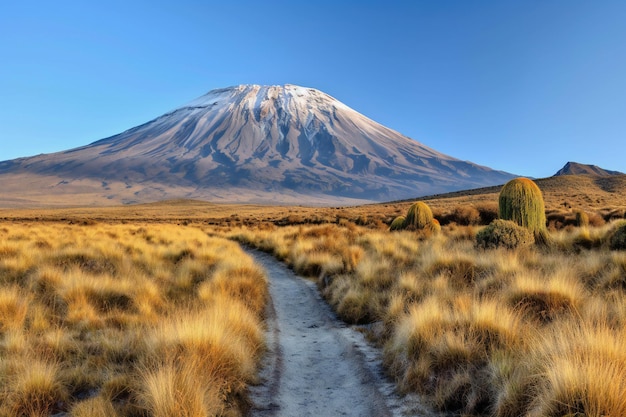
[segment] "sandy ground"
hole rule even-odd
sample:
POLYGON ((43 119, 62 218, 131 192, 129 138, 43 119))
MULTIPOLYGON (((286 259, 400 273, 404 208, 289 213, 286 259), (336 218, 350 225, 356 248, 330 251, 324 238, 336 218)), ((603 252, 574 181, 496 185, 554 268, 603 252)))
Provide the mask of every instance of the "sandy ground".
POLYGON ((268 309, 268 339, 269 351, 261 376, 261 384, 250 388, 253 405, 250 415, 254 417, 279 416, 291 417, 374 416, 435 416, 414 396, 401 397, 397 394, 393 383, 383 375, 380 351, 369 345, 357 328, 351 328, 337 318, 320 296, 314 284, 298 276, 272 257, 259 251, 249 250, 249 254, 265 269, 270 280, 271 303, 268 309))

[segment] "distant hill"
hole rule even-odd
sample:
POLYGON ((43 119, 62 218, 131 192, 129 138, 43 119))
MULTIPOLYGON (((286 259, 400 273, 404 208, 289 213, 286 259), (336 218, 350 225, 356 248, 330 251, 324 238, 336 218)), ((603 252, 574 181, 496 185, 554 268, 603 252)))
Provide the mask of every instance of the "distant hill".
POLYGON ((292 85, 276 86, 243 85, 213 91, 156 119, 109 138, 78 148, 56 153, 0 162, 0 207, 102 205, 141 203, 182 198, 227 203, 302 204, 357 204, 406 198, 505 183, 515 176, 443 154, 384 126, 366 117, 321 91, 292 85))
MULTIPOLYGON (((583 175, 561 175, 538 179, 533 179, 542 191, 545 202, 546 210, 579 209, 591 212, 619 207, 626 210, 626 174, 603 176, 581 174, 583 175)), ((385 203, 386 205, 403 207, 407 206, 416 200, 425 200, 432 207, 444 211, 457 206, 493 204, 497 208, 498 197, 502 186, 486 187, 452 192, 399 201, 385 203)))
POLYGON ((564 167, 559 170, 554 176, 571 175, 588 175, 604 177, 608 176, 619 175, 623 175, 623 173, 616 171, 606 170, 595 165, 591 165, 574 162, 567 162, 564 167))

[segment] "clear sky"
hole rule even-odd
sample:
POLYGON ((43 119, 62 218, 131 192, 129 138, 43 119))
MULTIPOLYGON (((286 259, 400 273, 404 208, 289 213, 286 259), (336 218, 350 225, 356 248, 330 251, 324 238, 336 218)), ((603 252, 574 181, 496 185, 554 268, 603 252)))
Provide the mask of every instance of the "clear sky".
POLYGON ((232 1, 34 1, 0 2, 0 160, 64 150, 94 142, 150 120, 215 88, 244 84, 296 84, 320 89, 374 120, 449 155, 521 175, 537 177, 550 176, 570 160, 626 172, 626 1, 570 0, 482 1, 478 0, 232 1))

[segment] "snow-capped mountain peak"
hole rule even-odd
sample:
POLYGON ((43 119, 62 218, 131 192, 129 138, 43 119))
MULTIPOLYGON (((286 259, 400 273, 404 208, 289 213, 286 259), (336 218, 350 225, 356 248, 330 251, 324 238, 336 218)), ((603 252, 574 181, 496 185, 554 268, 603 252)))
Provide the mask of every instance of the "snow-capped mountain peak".
MULTIPOLYGON (((211 91, 151 121, 113 136, 70 151, 0 163, 0 174, 19 171, 42 175, 53 175, 69 185, 78 178, 105 184, 112 190, 111 184, 118 183, 129 189, 145 186, 164 190, 162 198, 173 197, 210 198, 229 194, 237 188, 239 200, 273 200, 272 195, 296 195, 307 196, 314 201, 322 196, 324 200, 378 201, 407 198, 453 190, 505 183, 512 176, 442 154, 373 121, 332 97, 316 89, 287 84, 282 86, 240 85, 211 91), (172 193, 172 187, 181 189, 179 194, 172 193), (252 198, 243 197, 249 190, 252 198)), ((112 193, 106 198, 124 201, 141 201, 118 196, 127 193, 112 193)))

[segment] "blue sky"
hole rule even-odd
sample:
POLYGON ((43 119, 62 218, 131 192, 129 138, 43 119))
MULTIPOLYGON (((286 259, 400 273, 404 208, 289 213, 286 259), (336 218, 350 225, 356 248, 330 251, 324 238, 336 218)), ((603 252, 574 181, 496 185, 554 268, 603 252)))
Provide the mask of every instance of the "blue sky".
POLYGON ((146 1, 69 2, 1 2, 0 7, 0 160, 58 151, 84 145, 141 124, 216 88, 240 84, 297 84, 322 90, 369 117, 431 147, 455 157, 526 176, 543 177, 554 173, 569 160, 626 172, 626 1, 558 0, 498 1, 444 0, 418 1, 185 1, 170 2, 146 1))

